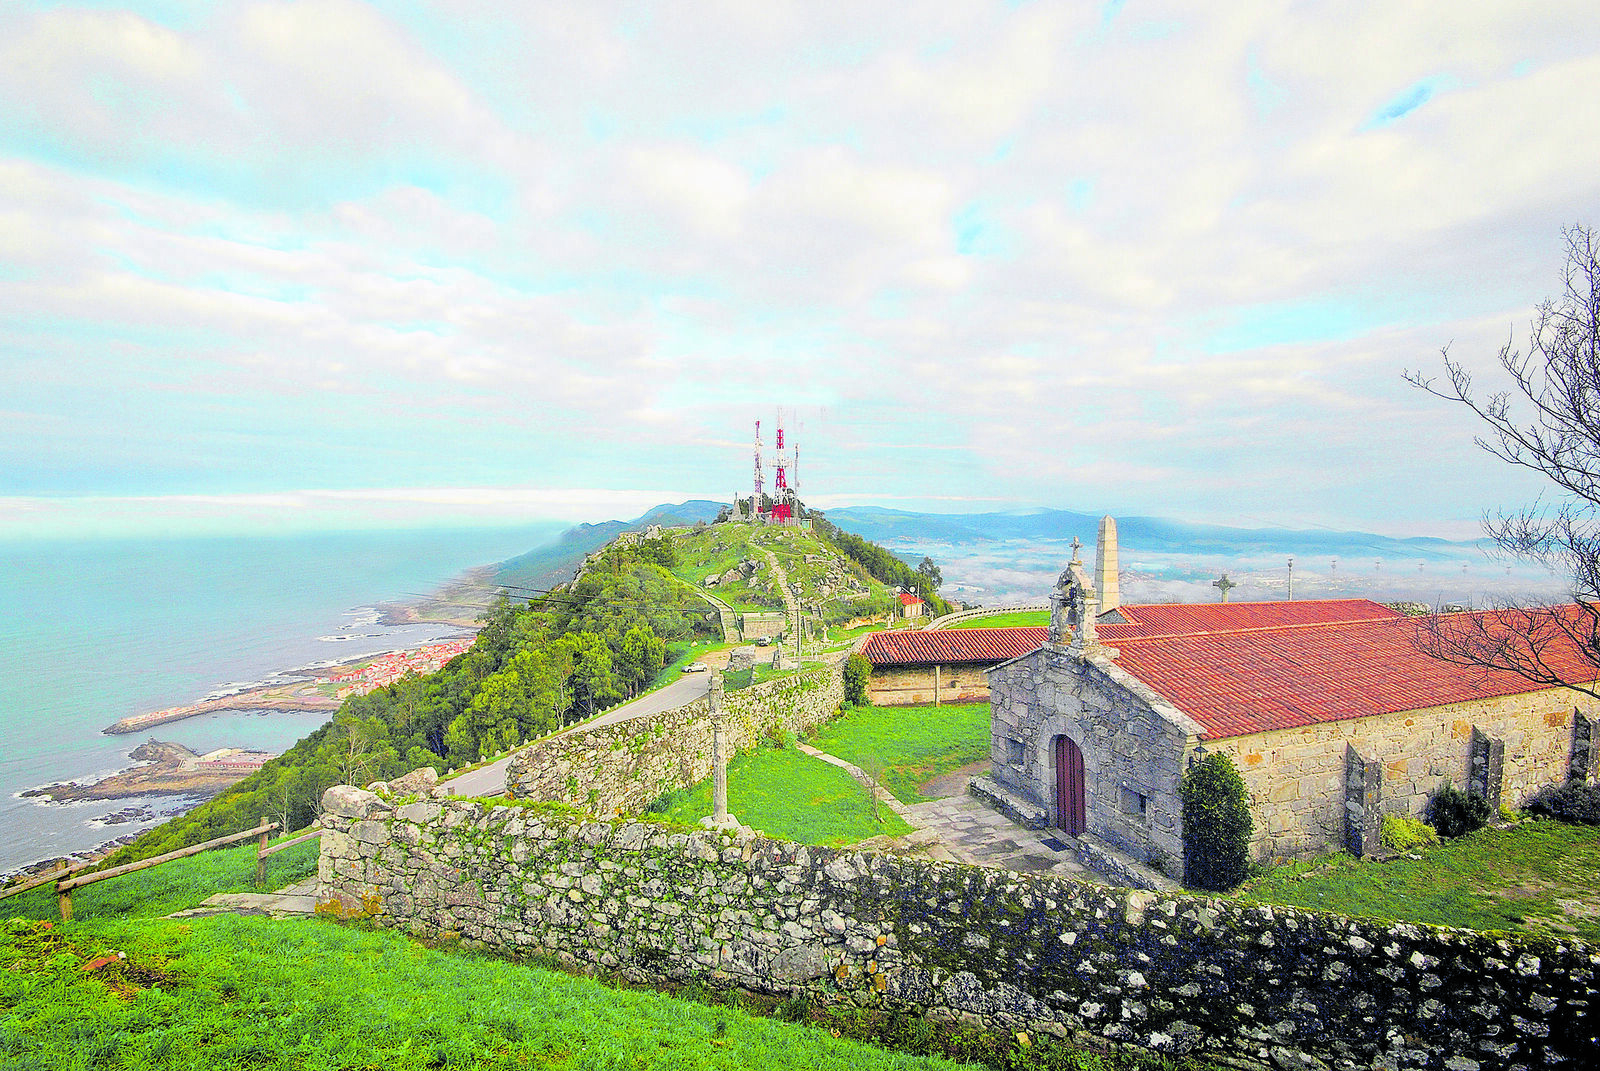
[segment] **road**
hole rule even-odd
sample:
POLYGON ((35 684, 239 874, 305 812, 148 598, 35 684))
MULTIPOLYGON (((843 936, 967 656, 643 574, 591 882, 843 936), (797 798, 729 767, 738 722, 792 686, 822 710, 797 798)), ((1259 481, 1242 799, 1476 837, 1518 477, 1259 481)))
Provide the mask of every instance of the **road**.
MULTIPOLYGON (((610 725, 623 721, 657 714, 685 705, 706 694, 709 689, 710 674, 703 672, 683 675, 665 687, 613 708, 596 718, 567 728, 564 733, 610 725)), ((473 797, 501 795, 506 789, 506 771, 509 761, 509 755, 488 765, 441 782, 451 795, 473 797)))

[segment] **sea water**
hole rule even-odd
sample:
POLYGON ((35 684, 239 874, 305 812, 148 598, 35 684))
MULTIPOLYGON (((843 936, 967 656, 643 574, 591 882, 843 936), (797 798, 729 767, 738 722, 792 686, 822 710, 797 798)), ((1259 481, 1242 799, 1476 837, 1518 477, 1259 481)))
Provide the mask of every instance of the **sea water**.
POLYGON ((415 600, 466 569, 517 555, 551 538, 551 526, 514 529, 371 531, 280 537, 0 542, 0 874, 32 862, 90 848, 119 835, 150 827, 196 801, 170 797, 58 804, 20 796, 25 790, 61 781, 90 781, 127 767, 130 751, 154 735, 202 752, 229 745, 280 752, 327 720, 327 712, 299 714, 216 713, 161 725, 137 734, 107 737, 101 730, 121 718, 271 681, 284 671, 419 645, 462 634, 447 625, 380 626, 375 603, 415 600), (111 825, 101 820, 131 804, 144 804, 155 812, 150 819, 111 825))

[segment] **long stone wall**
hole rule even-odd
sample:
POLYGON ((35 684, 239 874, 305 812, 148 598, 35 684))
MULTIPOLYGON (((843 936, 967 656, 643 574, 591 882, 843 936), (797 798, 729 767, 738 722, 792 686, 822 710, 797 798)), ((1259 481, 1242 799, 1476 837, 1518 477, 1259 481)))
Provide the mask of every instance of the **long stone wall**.
POLYGON ((1464 791, 1469 788, 1469 754, 1475 728, 1504 745, 1500 770, 1500 801, 1514 808, 1540 787, 1565 781, 1573 751, 1575 704, 1592 707, 1596 701, 1564 689, 1550 690, 1228 738, 1206 746, 1229 754, 1244 778, 1256 819, 1255 847, 1261 858, 1293 856, 1345 843, 1346 747, 1352 747, 1366 762, 1378 764, 1377 807, 1382 813, 1421 816, 1432 794, 1445 782, 1464 791))
POLYGON ((434 799, 396 803, 341 785, 325 794, 319 899, 325 910, 366 915, 430 938, 455 937, 502 949, 543 952, 581 969, 618 973, 637 980, 694 979, 766 992, 907 1008, 949 1020, 1128 1044, 1254 1066, 1301 1069, 1418 1068, 1463 1071, 1596 1064, 1596 983, 1600 952, 1582 943, 1390 924, 1224 900, 1109 889, 1056 878, 631 822, 605 822, 557 817, 547 808, 434 799))
MULTIPOLYGON (((712 732, 706 698, 659 715, 634 719, 592 729, 578 728, 532 744, 514 754, 508 766, 507 789, 518 799, 564 802, 597 814, 637 814, 666 792, 691 786, 709 776, 712 770, 712 732)), ((763 739, 784 732, 797 736, 832 718, 843 699, 842 662, 801 672, 738 691, 725 692, 723 718, 730 746, 737 752, 755 747, 763 739)))

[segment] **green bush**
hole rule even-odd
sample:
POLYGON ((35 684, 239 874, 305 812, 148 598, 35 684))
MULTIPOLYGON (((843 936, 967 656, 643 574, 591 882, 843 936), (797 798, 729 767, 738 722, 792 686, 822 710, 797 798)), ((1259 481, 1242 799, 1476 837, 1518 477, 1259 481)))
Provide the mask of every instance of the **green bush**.
POLYGON ((1600 825, 1600 786, 1584 784, 1575 780, 1559 786, 1548 787, 1535 794, 1524 806, 1524 810, 1531 814, 1577 824, 1600 825))
POLYGON ((862 654, 855 652, 848 657, 843 669, 843 685, 845 701, 850 704, 863 705, 867 703, 867 685, 872 669, 870 661, 862 654))
POLYGON ((1249 868, 1248 853, 1253 824, 1244 783, 1229 756, 1213 753, 1191 765, 1180 784, 1184 829, 1184 884, 1196 888, 1219 891, 1231 888, 1246 878, 1249 868))
POLYGON ((1445 782, 1432 797, 1429 804, 1427 821, 1443 838, 1453 838, 1479 829, 1487 823, 1492 813, 1488 800, 1481 796, 1465 794, 1445 782))
POLYGON ((1384 815, 1381 822, 1380 839, 1383 847, 1391 851, 1408 852, 1421 847, 1438 844, 1441 840, 1434 828, 1419 819, 1395 815, 1384 815))

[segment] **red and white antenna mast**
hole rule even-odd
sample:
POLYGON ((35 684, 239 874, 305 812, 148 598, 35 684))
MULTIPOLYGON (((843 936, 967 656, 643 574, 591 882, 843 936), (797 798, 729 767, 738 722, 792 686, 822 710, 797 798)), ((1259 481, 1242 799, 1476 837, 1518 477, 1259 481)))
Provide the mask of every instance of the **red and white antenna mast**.
POLYGON ((762 498, 764 491, 764 482, 762 466, 762 453, 760 431, 760 422, 758 418, 755 422, 753 497, 751 508, 753 516, 760 511, 762 498))

